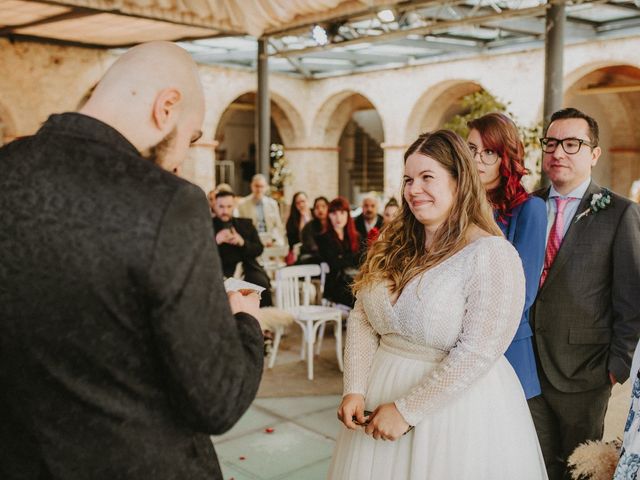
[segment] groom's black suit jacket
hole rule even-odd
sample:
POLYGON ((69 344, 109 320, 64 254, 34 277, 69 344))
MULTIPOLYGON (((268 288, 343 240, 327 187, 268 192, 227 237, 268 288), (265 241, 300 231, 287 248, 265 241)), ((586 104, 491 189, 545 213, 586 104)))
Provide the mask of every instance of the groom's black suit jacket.
POLYGON ((0 150, 0 422, 0 479, 191 480, 222 478, 209 435, 226 432, 252 403, 260 380, 263 361, 262 333, 255 319, 245 314, 232 315, 223 289, 220 263, 211 232, 211 221, 205 197, 200 189, 144 160, 125 138, 106 124, 79 114, 53 115, 35 136, 13 142, 0 150))
MULTIPOLYGON (((612 372, 621 384, 628 378, 633 354, 640 331, 640 207, 627 199, 612 192, 612 203, 605 209, 576 220, 579 215, 588 208, 591 196, 602 191, 601 187, 591 182, 565 235, 545 282, 539 291, 530 316, 539 363, 547 378, 555 388, 563 392, 583 392, 605 386, 609 382, 608 371, 612 372)), ((550 192, 548 188, 535 193, 546 201, 550 192)))

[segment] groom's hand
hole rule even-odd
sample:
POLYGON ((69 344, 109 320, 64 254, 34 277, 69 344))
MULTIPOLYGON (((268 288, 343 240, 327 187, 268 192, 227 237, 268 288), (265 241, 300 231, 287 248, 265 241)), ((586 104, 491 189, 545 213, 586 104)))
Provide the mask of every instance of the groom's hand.
POLYGON ((398 410, 394 403, 388 403, 379 406, 374 410, 369 418, 369 423, 365 430, 365 434, 372 435, 374 439, 395 440, 399 438, 407 432, 411 427, 404 419, 402 415, 398 410))
POLYGON ((609 378, 612 386, 616 384, 617 382, 617 380, 615 376, 612 372, 609 371, 609 378))

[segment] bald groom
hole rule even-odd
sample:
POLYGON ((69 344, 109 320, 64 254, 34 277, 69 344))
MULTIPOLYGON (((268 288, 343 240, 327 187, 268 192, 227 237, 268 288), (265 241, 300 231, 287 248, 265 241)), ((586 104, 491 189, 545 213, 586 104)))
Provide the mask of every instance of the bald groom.
POLYGON ((80 112, 52 115, 35 135, 14 142, 0 149, 0 260, 0 475, 3 480, 31 479, 100 480, 131 479, 217 479, 222 477, 209 435, 224 433, 241 417, 256 395, 263 364, 263 336, 254 316, 258 308, 258 295, 224 294, 222 272, 211 230, 209 209, 202 190, 173 174, 186 157, 189 145, 199 137, 204 114, 204 97, 196 66, 188 54, 172 43, 156 42, 134 47, 115 61, 80 112))

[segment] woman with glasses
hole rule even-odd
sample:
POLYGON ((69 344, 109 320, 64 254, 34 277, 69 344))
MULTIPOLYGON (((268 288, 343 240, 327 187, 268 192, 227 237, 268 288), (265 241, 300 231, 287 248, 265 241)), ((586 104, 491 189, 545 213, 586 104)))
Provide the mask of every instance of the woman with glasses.
POLYGON ((521 178, 527 173, 523 163, 524 149, 517 128, 511 119, 500 113, 491 113, 467 123, 469 128, 468 143, 477 166, 497 223, 505 236, 517 250, 523 263, 526 280, 526 295, 524 309, 519 327, 505 355, 517 374, 524 390, 527 400, 541 393, 533 349, 532 332, 529 322, 529 311, 536 297, 544 260, 547 222, 547 215, 544 201, 527 193, 521 182, 521 178))

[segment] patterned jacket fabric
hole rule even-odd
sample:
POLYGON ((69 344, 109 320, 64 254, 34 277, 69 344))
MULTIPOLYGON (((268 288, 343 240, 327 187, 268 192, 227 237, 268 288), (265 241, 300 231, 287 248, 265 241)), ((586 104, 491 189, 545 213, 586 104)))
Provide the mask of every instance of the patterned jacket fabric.
POLYGON ((202 190, 146 161, 125 138, 109 126, 82 114, 69 113, 50 117, 36 135, 9 144, 0 150, 0 296, 0 476, 4 480, 39 478, 111 480, 116 479, 199 479, 222 478, 208 434, 219 434, 229 429, 249 406, 257 391, 263 363, 263 341, 257 321, 247 314, 232 315, 223 287, 221 266, 211 232, 211 220, 202 190))

